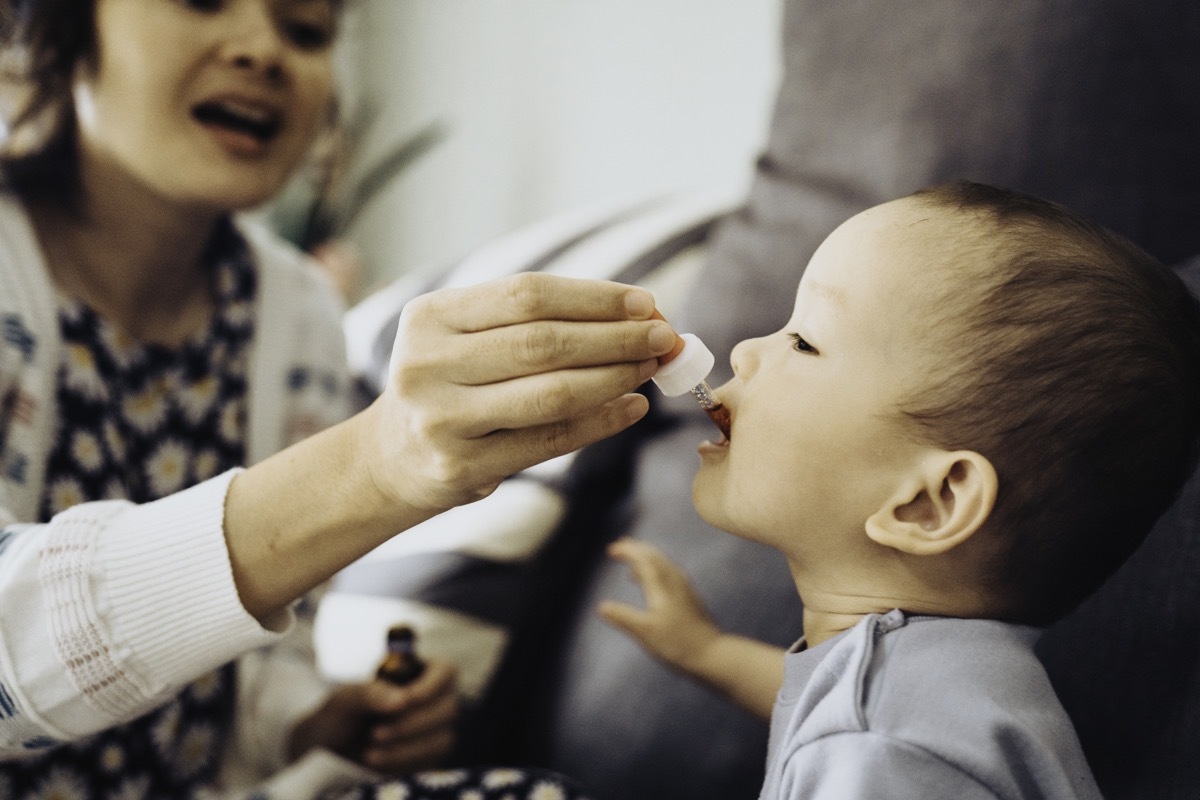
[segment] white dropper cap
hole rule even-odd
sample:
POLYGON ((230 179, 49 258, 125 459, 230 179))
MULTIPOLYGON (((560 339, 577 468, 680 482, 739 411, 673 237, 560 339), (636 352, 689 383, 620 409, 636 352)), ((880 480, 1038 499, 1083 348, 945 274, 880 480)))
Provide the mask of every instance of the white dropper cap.
POLYGON ((662 365, 652 379, 665 396, 673 397, 688 393, 695 387, 703 383, 715 365, 715 357, 699 338, 692 334, 679 334, 685 345, 672 359, 662 365))

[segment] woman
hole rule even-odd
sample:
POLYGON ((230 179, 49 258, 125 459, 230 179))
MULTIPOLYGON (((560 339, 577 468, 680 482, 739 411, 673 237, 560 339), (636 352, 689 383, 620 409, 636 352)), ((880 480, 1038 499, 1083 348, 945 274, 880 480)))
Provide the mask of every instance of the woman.
POLYGON ((631 287, 532 276, 424 297, 407 308, 397 337, 391 385, 370 408, 344 421, 346 385, 337 303, 313 266, 234 214, 267 201, 297 168, 330 114, 333 87, 331 53, 341 10, 337 0, 5 0, 5 60, 15 72, 0 207, 0 523, 0 613, 0 796, 184 797, 216 784, 227 746, 270 768, 313 747, 326 746, 385 772, 407 771, 444 755, 454 714, 452 673, 440 665, 410 691, 348 686, 323 701, 297 638, 291 603, 388 537, 453 506, 483 497, 512 472, 617 432, 645 414, 645 398, 626 394, 649 376, 674 339, 669 327, 649 320, 654 299, 631 287), (247 735, 227 744, 239 725, 247 735))

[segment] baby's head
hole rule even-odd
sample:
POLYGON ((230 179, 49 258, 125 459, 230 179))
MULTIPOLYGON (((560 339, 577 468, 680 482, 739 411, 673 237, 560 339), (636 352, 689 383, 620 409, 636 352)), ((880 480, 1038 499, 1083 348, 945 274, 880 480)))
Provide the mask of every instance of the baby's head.
POLYGON ((820 246, 801 281, 793 317, 780 334, 741 343, 733 354, 735 377, 720 393, 734 415, 730 443, 706 447, 694 497, 701 514, 720 527, 775 545, 788 554, 799 581, 865 583, 850 590, 887 595, 915 610, 1047 623, 1074 607, 1133 552, 1193 469, 1200 422, 1200 309, 1177 277, 1133 245, 1060 207, 1030 197, 975 184, 955 182, 865 211, 844 224, 820 246))

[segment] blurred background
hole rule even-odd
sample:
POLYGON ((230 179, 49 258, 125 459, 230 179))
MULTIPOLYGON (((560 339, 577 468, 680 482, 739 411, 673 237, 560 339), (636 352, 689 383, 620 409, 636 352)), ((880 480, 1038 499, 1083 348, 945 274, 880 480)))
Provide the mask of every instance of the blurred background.
POLYGON ((746 185, 763 140, 778 79, 779 0, 357 0, 351 5, 339 60, 343 86, 344 160, 331 187, 320 189, 316 170, 298 180, 272 211, 283 233, 307 246, 331 236, 349 241, 361 257, 361 277, 348 291, 351 301, 409 271, 440 269, 491 238, 564 210, 682 190, 737 190, 746 185), (311 213, 319 196, 322 213, 311 213))

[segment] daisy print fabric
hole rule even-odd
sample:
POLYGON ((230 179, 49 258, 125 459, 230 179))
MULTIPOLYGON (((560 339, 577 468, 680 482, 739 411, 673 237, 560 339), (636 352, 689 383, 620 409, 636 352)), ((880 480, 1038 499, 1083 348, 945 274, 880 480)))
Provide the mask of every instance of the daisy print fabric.
MULTIPOLYGON (((63 345, 56 394, 58 413, 55 445, 48 458, 45 489, 39 514, 42 521, 79 502, 123 498, 139 503, 153 501, 243 464, 248 348, 253 331, 252 312, 257 280, 245 243, 231 227, 215 240, 211 256, 215 311, 208 328, 177 348, 135 342, 90 308, 72 297, 59 297, 59 319, 63 345)), ((215 777, 233 719, 235 671, 231 664, 193 683, 165 705, 130 723, 60 748, 48 741, 45 753, 32 759, 0 765, 0 799, 187 798, 215 777)))
POLYGON ((244 245, 217 263, 214 274, 214 292, 218 310, 209 328, 177 348, 135 342, 82 302, 69 297, 60 298, 60 324, 64 347, 56 398, 59 411, 56 445, 48 460, 46 490, 41 509, 42 520, 85 500, 127 499, 140 504, 164 497, 243 463, 248 342, 253 332, 252 308, 256 280, 244 245))
POLYGON ((348 791, 344 790, 322 796, 321 800, 588 800, 586 793, 576 784, 564 776, 543 769, 498 767, 474 767, 420 772, 408 777, 391 779, 377 784, 365 784, 348 791))

